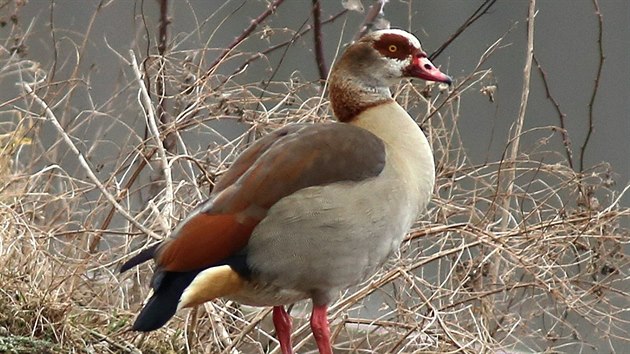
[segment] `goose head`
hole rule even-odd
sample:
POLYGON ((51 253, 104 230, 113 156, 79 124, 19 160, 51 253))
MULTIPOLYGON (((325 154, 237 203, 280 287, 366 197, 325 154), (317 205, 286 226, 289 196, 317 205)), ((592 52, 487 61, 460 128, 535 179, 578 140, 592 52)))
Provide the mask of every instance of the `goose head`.
POLYGON ((422 48, 419 40, 412 34, 399 29, 387 29, 371 32, 350 45, 334 66, 331 72, 329 80, 329 93, 333 110, 340 121, 349 121, 366 108, 391 100, 391 93, 389 87, 397 83, 404 78, 414 78, 451 84, 453 80, 433 65, 422 48))

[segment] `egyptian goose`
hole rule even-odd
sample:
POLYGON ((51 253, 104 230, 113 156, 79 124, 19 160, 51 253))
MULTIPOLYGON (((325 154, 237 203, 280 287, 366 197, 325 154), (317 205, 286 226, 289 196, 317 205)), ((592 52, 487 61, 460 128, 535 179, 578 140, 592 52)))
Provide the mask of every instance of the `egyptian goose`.
POLYGON ((174 229, 171 236, 160 244, 141 252, 122 265, 121 272, 153 258, 157 266, 151 282, 153 293, 133 324, 133 331, 150 331, 161 327, 181 308, 194 306, 222 296, 253 306, 273 306, 273 321, 283 354, 291 353, 291 320, 283 306, 304 299, 312 299, 311 326, 320 354, 332 353, 326 306, 344 289, 359 282, 375 272, 399 245, 419 214, 429 202, 434 184, 434 161, 428 141, 418 125, 392 97, 388 87, 406 76, 451 84, 451 80, 429 61, 417 38, 404 30, 388 29, 368 34, 347 48, 332 70, 329 81, 330 103, 339 123, 319 124, 293 124, 279 129, 258 140, 243 152, 217 183, 209 199, 202 203, 174 229))

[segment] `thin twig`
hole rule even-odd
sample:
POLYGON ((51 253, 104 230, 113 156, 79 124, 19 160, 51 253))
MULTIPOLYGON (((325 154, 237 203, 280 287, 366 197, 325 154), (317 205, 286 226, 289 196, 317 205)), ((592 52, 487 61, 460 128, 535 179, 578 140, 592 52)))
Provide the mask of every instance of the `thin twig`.
POLYGON ((475 22, 489 11, 491 7, 495 4, 497 0, 485 0, 461 26, 437 49, 429 55, 429 60, 434 60, 458 37, 469 27, 475 22))
POLYGON ((78 149, 60 123, 46 102, 37 95, 28 83, 22 83, 22 86, 28 94, 32 96, 36 103, 44 109, 46 116, 56 129, 70 149, 74 153, 77 158, 79 163, 85 171, 88 177, 97 187, 106 198, 116 209, 121 215, 141 231, 147 235, 158 240, 162 238, 151 230, 147 228, 139 222, 132 216, 119 204, 114 196, 108 191, 95 174, 82 153, 78 149))
MULTIPOLYGON (((52 66, 49 72, 48 79, 48 84, 54 82, 57 71, 58 59, 59 58, 58 51, 58 46, 56 45, 51 46, 52 52, 52 66)), ((52 43, 57 43, 54 17, 56 4, 53 0, 50 5, 49 22, 51 39, 52 43)))
MULTIPOLYGON (((292 38, 286 41, 273 46, 263 51, 257 53, 251 56, 230 75, 223 80, 221 82, 215 89, 225 84, 232 77, 242 72, 253 62, 259 59, 264 57, 270 53, 283 47, 291 45, 298 39, 303 36, 310 31, 314 27, 307 25, 302 31, 298 31, 292 38)), ((341 16, 346 14, 349 10, 345 9, 332 16, 327 20, 323 21, 322 24, 323 25, 333 22, 341 16)))
POLYGON ((231 53, 233 49, 245 40, 254 30, 282 4, 284 0, 274 0, 267 8, 267 9, 254 19, 250 24, 240 35, 236 37, 234 41, 226 47, 224 49, 210 66, 208 70, 201 77, 197 82, 202 82, 206 80, 214 71, 219 64, 231 53))
POLYGON ((572 144, 566 128, 566 115, 560 108, 559 104, 556 99, 552 95, 548 83, 547 76, 545 72, 539 62, 535 54, 533 56, 533 60, 537 67, 542 79, 543 85, 544 86, 547 98, 551 101, 555 109, 558 114, 560 127, 560 133, 562 137, 565 152, 569 166, 574 169, 572 148, 572 144))
POLYGON ((151 100, 145 85, 134 53, 130 50, 131 61, 133 70, 140 89, 139 99, 146 115, 148 126, 155 140, 158 154, 161 164, 162 171, 164 175, 165 185, 165 204, 162 212, 163 218, 158 218, 166 234, 171 230, 171 220, 174 197, 171 168, 168 159, 166 150, 163 145, 157 124, 157 120, 151 100))
MULTIPOLYGON (((126 193, 121 193, 117 199, 119 200, 126 196, 131 187, 136 181, 140 175, 144 168, 158 149, 154 148, 152 150, 143 155, 139 161, 138 165, 128 180, 125 185, 120 189, 126 193)), ((100 227, 100 230, 107 230, 115 214, 116 208, 112 207, 103 220, 100 227)), ((96 252, 99 244, 102 237, 103 232, 98 232, 93 239, 90 244, 89 248, 89 252, 92 253, 96 252)))
MULTIPOLYGON (((78 50, 77 57, 78 62, 74 66, 72 73, 67 81, 72 82, 76 80, 79 76, 79 69, 84 66, 82 64, 85 57, 84 53, 88 46, 88 42, 98 15, 104 6, 105 0, 101 0, 97 6, 88 23, 88 25, 83 35, 83 40, 78 50)), ((73 103, 74 89, 76 86, 72 86, 69 90, 69 96, 66 100, 67 104, 61 116, 60 125, 65 126, 67 122, 67 115, 74 110, 70 103, 73 103)))
POLYGON ((588 106, 589 110, 588 121, 589 127, 584 141, 580 149, 580 166, 579 171, 584 172, 584 163, 585 153, 593 131, 594 129, 594 103, 599 90, 602 71, 605 58, 603 48, 603 17, 600 10, 598 0, 592 0, 595 8, 595 12, 598 22, 598 47, 599 61, 592 94, 588 106))
POLYGON ((512 27, 506 31, 506 32, 487 48, 480 58, 476 66, 468 76, 461 80, 457 80, 456 85, 453 89, 449 91, 448 96, 435 107, 431 106, 431 111, 424 118, 420 124, 424 124, 428 121, 446 105, 450 103, 455 99, 459 99, 462 93, 482 80, 492 72, 489 70, 480 71, 483 64, 493 55, 496 50, 500 48, 500 45, 510 32, 512 31, 513 27, 512 27), (474 78, 473 82, 468 81, 474 78))
POLYGON ((265 317, 271 313, 272 308, 267 308, 262 310, 252 319, 249 322, 244 328, 240 329, 240 332, 236 339, 233 340, 232 344, 222 351, 222 354, 230 354, 235 349, 237 345, 241 343, 242 341, 265 317))
MULTIPOLYGON (((269 86, 274 79, 284 60, 289 49, 289 47, 287 46, 281 56, 267 80, 264 80, 264 84, 261 90, 261 92, 258 99, 262 101, 262 99, 269 86)), ((299 30, 294 33, 294 35, 292 39, 293 43, 295 41, 295 37, 299 32, 299 30)), ((308 19, 302 23, 300 29, 304 27, 307 23, 308 19)))

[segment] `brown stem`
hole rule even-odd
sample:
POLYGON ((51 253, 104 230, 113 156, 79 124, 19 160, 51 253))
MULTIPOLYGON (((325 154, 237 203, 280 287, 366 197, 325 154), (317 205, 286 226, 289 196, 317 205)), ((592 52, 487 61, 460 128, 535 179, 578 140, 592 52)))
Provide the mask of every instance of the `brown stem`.
POLYGON ((312 9, 313 19, 314 39, 315 55, 317 65, 319 73, 320 83, 324 85, 328 73, 328 69, 326 64, 324 55, 322 39, 321 20, 321 6, 319 0, 312 0, 313 5, 312 9))
POLYGON ((566 154, 568 163, 572 170, 574 169, 572 148, 572 143, 568 134, 566 127, 566 114, 561 111, 559 104, 556 99, 552 95, 548 83, 546 72, 544 70, 541 66, 537 58, 534 53, 533 60, 537 67, 542 79, 543 85, 544 86, 547 98, 551 101, 557 112, 559 117, 560 131, 565 149, 566 154))
POLYGON ((158 51, 159 55, 163 56, 166 51, 168 35, 168 25, 170 24, 170 20, 168 17, 168 0, 160 0, 160 17, 159 26, 158 51))
MULTIPOLYGON (((164 80, 164 75, 161 74, 164 67, 165 60, 164 59, 166 53, 168 41, 168 27, 171 22, 168 16, 168 0, 160 0, 160 14, 159 29, 158 46, 157 46, 159 57, 161 70, 159 70, 156 80, 156 93, 158 96, 157 114, 162 125, 162 131, 166 131, 168 126, 172 123, 173 119, 167 112, 167 104, 164 80)), ((166 133, 162 143, 165 149, 170 152, 174 152, 176 141, 176 136, 172 133, 166 133)))

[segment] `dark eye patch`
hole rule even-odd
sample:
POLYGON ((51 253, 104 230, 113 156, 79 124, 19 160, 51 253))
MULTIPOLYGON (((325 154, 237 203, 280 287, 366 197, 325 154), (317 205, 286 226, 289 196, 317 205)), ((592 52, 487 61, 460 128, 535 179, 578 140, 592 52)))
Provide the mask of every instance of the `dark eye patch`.
POLYGON ((379 40, 374 42, 373 46, 377 50, 384 56, 390 58, 401 60, 407 59, 409 57, 415 52, 419 50, 410 44, 408 39, 404 37, 397 34, 387 33, 380 36, 379 40))

